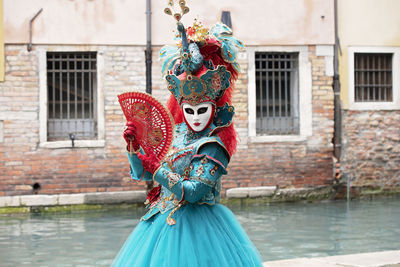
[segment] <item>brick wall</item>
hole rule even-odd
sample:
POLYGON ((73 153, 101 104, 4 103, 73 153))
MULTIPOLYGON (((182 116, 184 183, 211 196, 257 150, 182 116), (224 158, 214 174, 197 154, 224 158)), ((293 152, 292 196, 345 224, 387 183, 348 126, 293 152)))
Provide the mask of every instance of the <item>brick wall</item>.
MULTIPOLYGON (((144 51, 142 47, 92 47, 92 50, 103 52, 104 62, 104 73, 105 147, 89 148, 73 148, 48 149, 39 147, 39 83, 38 54, 37 49, 30 52, 26 52, 26 46, 12 46, 6 45, 6 81, 0 85, 0 118, 3 122, 3 140, 0 144, 0 195, 9 195, 32 194, 32 184, 37 183, 41 185, 40 193, 46 194, 92 192, 115 191, 143 189, 145 184, 131 181, 129 174, 129 168, 124 150, 124 142, 121 136, 124 126, 122 113, 117 100, 117 94, 132 90, 145 90, 144 67, 144 51)), ((69 47, 66 51, 82 50, 82 47, 69 47)), ((53 47, 39 47, 50 51, 53 47)))
POLYGON ((355 111, 345 110, 343 113, 343 144, 342 161, 341 166, 344 176, 349 176, 351 184, 360 194, 364 190, 385 190, 392 191, 400 188, 400 113, 397 111, 355 111))
POLYGON ((248 118, 247 67, 247 57, 242 58, 240 63, 243 70, 242 75, 236 85, 236 92, 234 98, 234 103, 236 112, 235 121, 241 140, 240 145, 229 166, 229 174, 224 179, 223 185, 224 189, 240 186, 260 186, 277 185, 282 188, 289 187, 313 187, 327 185, 332 183, 332 156, 333 150, 331 141, 333 137, 333 102, 332 77, 325 76, 325 57, 315 55, 315 46, 309 46, 309 59, 312 65, 312 96, 313 114, 312 119, 313 135, 305 141, 299 142, 252 143, 247 137, 248 118))
MULTIPOLYGON (((90 49, 103 54, 104 68, 105 147, 93 148, 69 148, 51 149, 39 147, 39 77, 37 48, 30 52, 26 52, 26 46, 6 45, 5 49, 6 59, 6 73, 5 82, 0 84, 0 195, 13 195, 32 194, 32 185, 38 182, 41 186, 39 193, 47 194, 116 191, 145 189, 144 183, 137 183, 130 180, 128 163, 125 154, 125 145, 121 136, 124 124, 124 119, 117 100, 117 95, 125 91, 138 90, 145 91, 145 67, 144 48, 136 46, 97 46, 90 49)), ((223 183, 224 189, 241 186, 276 185, 283 187, 310 187, 331 184, 332 178, 333 97, 331 77, 325 75, 325 58, 315 55, 315 46, 309 46, 309 57, 312 67, 313 136, 302 142, 262 143, 251 143, 247 137, 248 112, 247 101, 247 53, 241 53, 242 74, 237 82, 234 103, 236 110, 235 122, 241 139, 237 154, 232 158, 228 175, 224 177, 223 183)), ((159 46, 153 50, 153 95, 164 103, 169 95, 161 78, 158 57, 159 46)), ((78 51, 86 48, 71 46, 66 51, 78 51)), ((41 49, 51 50, 54 46, 42 46, 41 49)))

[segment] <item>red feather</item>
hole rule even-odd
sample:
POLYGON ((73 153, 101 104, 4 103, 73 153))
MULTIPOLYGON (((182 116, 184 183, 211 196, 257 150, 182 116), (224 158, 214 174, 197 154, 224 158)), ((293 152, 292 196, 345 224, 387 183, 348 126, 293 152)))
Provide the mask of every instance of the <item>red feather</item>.
POLYGON ((181 108, 174 96, 171 94, 167 102, 167 107, 170 112, 171 113, 175 123, 178 124, 182 123, 183 121, 183 116, 181 108))

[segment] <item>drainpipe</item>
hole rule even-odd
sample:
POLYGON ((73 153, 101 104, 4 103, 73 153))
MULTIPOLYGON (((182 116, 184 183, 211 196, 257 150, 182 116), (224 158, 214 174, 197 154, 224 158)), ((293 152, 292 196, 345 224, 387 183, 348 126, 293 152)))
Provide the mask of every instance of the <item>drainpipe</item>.
POLYGON ((340 48, 338 33, 338 27, 337 0, 334 0, 334 12, 335 34, 334 57, 334 75, 333 79, 334 101, 334 139, 333 137, 334 145, 334 155, 339 163, 341 158, 342 142, 342 123, 340 93, 340 86, 338 66, 338 55, 340 48))
MULTIPOLYGON (((146 62, 146 93, 151 94, 152 94, 152 60, 151 39, 151 0, 146 0, 146 33, 147 37, 145 54, 146 62)), ((147 192, 149 192, 153 187, 153 181, 148 181, 150 182, 146 182, 147 188, 147 192)))
POLYGON ((152 61, 151 40, 151 0, 146 0, 146 30, 147 38, 145 54, 146 62, 146 93, 151 94, 152 92, 152 78, 151 74, 152 70, 152 61))
POLYGON ((33 22, 37 17, 43 10, 43 8, 40 8, 40 9, 31 19, 29 23, 29 42, 27 46, 27 50, 29 53, 32 49, 32 28, 33 22))

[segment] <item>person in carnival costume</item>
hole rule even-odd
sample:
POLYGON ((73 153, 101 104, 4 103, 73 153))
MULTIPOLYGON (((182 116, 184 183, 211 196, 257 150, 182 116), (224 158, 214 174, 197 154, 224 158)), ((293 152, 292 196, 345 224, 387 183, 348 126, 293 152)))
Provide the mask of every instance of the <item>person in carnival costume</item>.
POLYGON ((150 191, 147 198, 148 211, 126 241, 111 266, 153 266, 157 267, 168 266, 172 267, 181 266, 195 267, 216 266, 246 266, 262 266, 260 255, 231 211, 220 203, 221 177, 227 173, 226 169, 230 159, 236 148, 237 140, 232 121, 234 109, 231 103, 233 84, 240 70, 237 62, 237 50, 243 48, 243 44, 232 36, 232 32, 226 25, 219 23, 209 30, 196 20, 193 26, 186 29, 180 21, 181 16, 189 11, 184 2, 180 1, 183 14, 173 14, 168 7, 164 12, 176 17, 178 34, 182 41, 176 46, 164 46, 160 52, 168 88, 172 94, 167 105, 175 121, 174 138, 169 152, 165 158, 160 161, 155 154, 149 153, 145 154, 135 139, 136 127, 129 121, 123 135, 127 143, 127 151, 136 150, 136 154, 128 153, 131 170, 131 175, 134 180, 155 181, 160 184, 150 191))

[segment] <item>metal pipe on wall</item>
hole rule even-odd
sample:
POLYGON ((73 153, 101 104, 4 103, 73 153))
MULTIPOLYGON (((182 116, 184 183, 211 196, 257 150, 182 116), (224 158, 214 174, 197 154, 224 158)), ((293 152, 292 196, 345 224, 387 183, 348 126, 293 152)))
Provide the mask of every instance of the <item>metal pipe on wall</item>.
POLYGON ((151 40, 151 0, 146 0, 146 33, 147 37, 145 54, 146 62, 146 93, 151 94, 152 92, 152 61, 151 40))
MULTIPOLYGON (((152 60, 151 39, 151 0, 146 0, 146 48, 145 52, 146 64, 146 93, 151 94, 152 94, 152 60)), ((150 182, 146 182, 147 188, 146 192, 149 192, 153 187, 153 181, 148 181, 150 182)))
POLYGON ((29 23, 29 42, 27 46, 27 50, 29 53, 32 49, 32 28, 33 22, 37 17, 43 10, 43 8, 40 8, 40 9, 31 19, 29 23))
POLYGON ((334 57, 334 78, 333 82, 334 98, 334 136, 333 140, 334 146, 334 155, 339 163, 340 162, 342 147, 342 115, 341 111, 340 88, 340 84, 338 66, 338 53, 340 49, 340 46, 338 34, 338 21, 337 4, 337 0, 334 0, 334 12, 335 34, 334 57))

